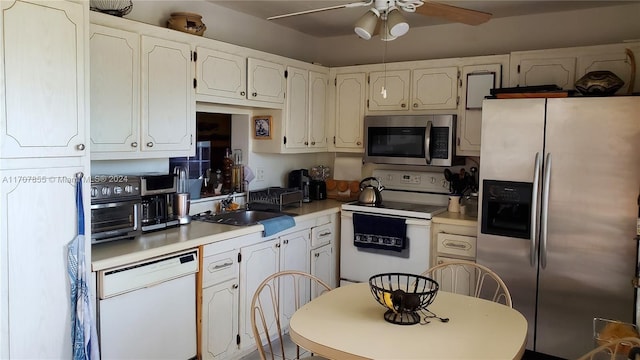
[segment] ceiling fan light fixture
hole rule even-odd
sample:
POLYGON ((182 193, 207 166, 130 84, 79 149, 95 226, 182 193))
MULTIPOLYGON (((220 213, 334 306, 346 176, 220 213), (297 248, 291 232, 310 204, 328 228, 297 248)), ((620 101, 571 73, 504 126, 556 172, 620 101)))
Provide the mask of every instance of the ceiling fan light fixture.
POLYGON ((407 33, 409 29, 409 25, 404 18, 400 12, 396 7, 393 7, 387 15, 387 25, 389 30, 389 34, 395 38, 403 35, 407 33))
POLYGON ((366 40, 370 40, 375 30, 378 19, 380 15, 379 11, 375 8, 371 8, 356 22, 354 30, 357 35, 366 40))

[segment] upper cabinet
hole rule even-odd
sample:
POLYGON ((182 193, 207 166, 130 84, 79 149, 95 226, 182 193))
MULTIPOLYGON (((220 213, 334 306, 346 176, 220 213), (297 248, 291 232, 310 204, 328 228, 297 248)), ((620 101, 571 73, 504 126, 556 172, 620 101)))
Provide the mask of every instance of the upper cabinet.
POLYGON ((197 94, 201 94, 239 100, 244 100, 247 98, 246 67, 246 57, 241 56, 221 51, 214 50, 203 47, 197 47, 196 73, 197 85, 196 90, 197 94))
POLYGON ((0 158, 54 157, 69 156, 75 157, 85 155, 86 136, 85 131, 85 80, 85 48, 84 44, 86 28, 82 6, 69 2, 48 2, 2 1, 0 5, 2 10, 0 22, 3 39, 1 46, 2 75, 4 82, 0 115, 0 158))
POLYGON ((334 145, 335 151, 351 151, 362 152, 364 149, 363 137, 364 139, 363 127, 365 107, 365 99, 367 86, 366 81, 366 74, 363 72, 360 73, 342 74, 337 74, 335 85, 335 108, 334 145))
POLYGON ((412 72, 412 103, 411 108, 414 110, 457 109, 458 101, 457 91, 458 87, 458 69, 455 65, 450 67, 415 69, 412 72))
POLYGON ((247 58, 247 90, 249 99, 253 100, 279 104, 285 103, 284 102, 286 88, 285 69, 284 65, 268 61, 251 58, 247 58))
POLYGON ((627 54, 627 49, 635 54, 635 58, 640 57, 640 43, 634 43, 568 48, 533 51, 515 52, 511 54, 510 76, 511 80, 510 86, 556 85, 565 90, 574 89, 575 82, 588 72, 602 70, 610 70, 625 82, 625 86, 618 90, 617 94, 624 94, 630 91, 628 86, 631 82, 631 77, 635 75, 636 89, 640 88, 639 82, 640 74, 634 74, 634 65, 627 54))
POLYGON ((315 149, 321 149, 326 150, 328 145, 327 112, 328 104, 328 91, 329 77, 327 73, 322 73, 314 71, 309 71, 309 78, 309 147, 315 149))
POLYGON ((369 111, 400 110, 409 110, 410 70, 390 70, 388 71, 380 71, 370 72, 368 77, 369 87, 369 94, 368 107, 369 111))
POLYGON ((91 125, 92 159, 120 159, 153 158, 176 156, 193 156, 195 149, 195 97, 192 52, 189 44, 159 38, 93 24, 90 37, 91 51, 91 125))
POLYGON ((196 92, 199 99, 205 101, 263 107, 281 108, 284 103, 286 89, 285 66, 278 63, 253 58, 219 50, 198 46, 196 50, 196 77, 197 83, 196 92))

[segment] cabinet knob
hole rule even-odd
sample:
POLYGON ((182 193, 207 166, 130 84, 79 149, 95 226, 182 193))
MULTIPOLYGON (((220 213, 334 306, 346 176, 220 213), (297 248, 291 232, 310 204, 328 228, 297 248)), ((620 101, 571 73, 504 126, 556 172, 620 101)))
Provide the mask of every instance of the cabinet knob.
POLYGON ((276 249, 277 248, 280 248, 282 246, 280 245, 282 244, 279 243, 275 244, 276 249))
POLYGON ((405 108, 406 106, 405 102, 404 104, 403 102, 401 105, 402 108, 405 108))
POLYGON ((131 147, 135 148, 138 147, 138 143, 136 142, 132 142, 131 145, 131 147))
POLYGON ((245 91, 241 91, 240 94, 241 96, 245 96, 246 94, 246 92, 245 91))
POLYGON ((319 253, 315 253, 314 255, 317 259, 320 255, 319 253))
POLYGON ((149 142, 145 145, 147 145, 147 147, 153 147, 154 146, 153 142, 149 142))
POLYGON ((315 140, 314 142, 313 140, 311 143, 312 146, 316 144, 315 140))
POLYGON ((258 95, 257 92, 253 92, 252 95, 254 97, 256 97, 258 95))
POLYGON ((304 142, 305 145, 309 145, 309 142, 307 141, 304 142))
POLYGON ((78 144, 77 146, 76 144, 76 149, 81 151, 85 150, 85 145, 83 144, 78 144))
POLYGON ((413 103, 413 107, 416 108, 418 107, 418 104, 417 103, 413 103))
POLYGON ((288 244, 289 240, 286 240, 286 238, 283 242, 284 244, 288 244))
POLYGON ((359 140, 358 142, 357 140, 356 145, 361 146, 362 144, 359 140))
POLYGON ((232 287, 232 289, 237 289, 239 287, 238 284, 233 284, 232 287))

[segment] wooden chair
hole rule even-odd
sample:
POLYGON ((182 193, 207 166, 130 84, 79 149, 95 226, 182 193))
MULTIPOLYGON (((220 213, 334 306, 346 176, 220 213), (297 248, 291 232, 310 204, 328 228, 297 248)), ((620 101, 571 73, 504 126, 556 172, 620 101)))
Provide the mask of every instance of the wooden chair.
MULTIPOLYGON (((262 360, 271 359, 299 359, 301 354, 300 347, 292 343, 288 337, 289 318, 294 312, 310 300, 311 287, 315 287, 316 293, 320 295, 331 290, 330 286, 318 278, 305 272, 289 270, 274 273, 261 282, 253 296, 251 304, 251 318, 252 328, 259 355, 262 360)), ((324 359, 317 356, 308 356, 303 359, 324 359)))
POLYGON ((616 360, 629 359, 633 360, 640 359, 640 339, 635 337, 626 337, 611 340, 608 342, 601 345, 581 356, 578 360, 616 360))
POLYGON ((422 275, 436 280, 440 286, 439 290, 472 296, 486 299, 512 307, 512 301, 510 293, 503 280, 494 272, 490 269, 482 265, 468 261, 458 260, 445 262, 432 267, 423 273, 422 275))

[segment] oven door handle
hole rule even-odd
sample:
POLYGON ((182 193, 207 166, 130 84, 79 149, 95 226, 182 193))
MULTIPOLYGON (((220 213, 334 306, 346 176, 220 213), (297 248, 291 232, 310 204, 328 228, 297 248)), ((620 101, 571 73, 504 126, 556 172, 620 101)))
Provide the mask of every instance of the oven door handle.
POLYGON ((425 158, 427 165, 431 165, 431 155, 430 151, 431 147, 430 145, 431 141, 431 135, 432 123, 431 121, 427 121, 427 125, 425 129, 425 140, 424 144, 425 148, 425 158))
POLYGON ((538 236, 537 225, 538 202, 540 185, 541 160, 540 153, 536 151, 533 179, 532 201, 531 212, 531 218, 530 222, 531 226, 530 233, 530 237, 531 241, 530 246, 530 263, 532 267, 536 266, 538 236))

